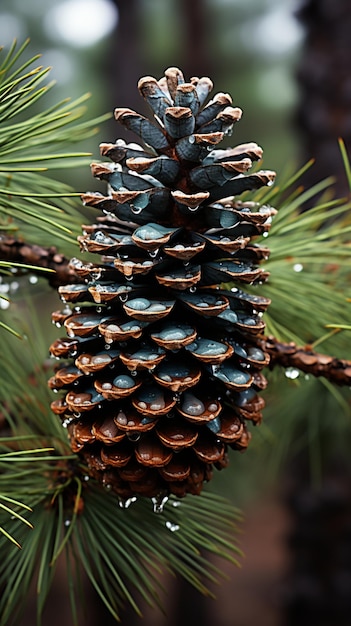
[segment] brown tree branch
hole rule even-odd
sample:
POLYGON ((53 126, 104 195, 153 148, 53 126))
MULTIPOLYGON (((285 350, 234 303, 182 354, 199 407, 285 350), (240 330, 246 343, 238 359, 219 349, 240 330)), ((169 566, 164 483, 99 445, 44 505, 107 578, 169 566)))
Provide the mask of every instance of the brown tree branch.
MULTIPOLYGON (((316 377, 323 376, 331 382, 340 385, 351 385, 351 361, 315 352, 307 346, 301 347, 292 342, 286 343, 280 341, 274 337, 261 337, 260 347, 270 355, 270 369, 278 365, 287 368, 292 367, 316 377)), ((0 241, 0 260, 36 265, 37 267, 53 269, 56 273, 46 273, 39 270, 32 270, 37 274, 48 279, 49 284, 55 288, 63 285, 82 282, 69 265, 69 260, 53 246, 48 248, 19 241, 9 236, 1 236, 0 241)))
POLYGON ((47 248, 42 246, 34 245, 18 240, 10 236, 0 236, 0 260, 5 261, 34 265, 41 268, 54 270, 55 272, 46 273, 39 270, 31 269, 30 272, 41 276, 47 278, 49 283, 52 287, 56 288, 60 285, 75 283, 80 281, 68 264, 69 262, 65 256, 57 251, 56 247, 52 246, 47 248))
POLYGON ((351 385, 351 361, 334 357, 316 352, 308 347, 300 347, 292 342, 288 343, 280 342, 274 337, 269 336, 262 339, 261 344, 261 348, 268 352, 271 358, 270 367, 272 368, 276 365, 280 365, 285 368, 292 367, 317 377, 323 376, 331 382, 340 385, 351 385))

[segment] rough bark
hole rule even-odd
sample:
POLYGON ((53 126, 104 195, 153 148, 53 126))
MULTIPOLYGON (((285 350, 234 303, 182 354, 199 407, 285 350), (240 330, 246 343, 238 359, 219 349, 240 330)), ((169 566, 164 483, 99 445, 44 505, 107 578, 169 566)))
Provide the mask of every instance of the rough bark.
MULTIPOLYGON (((51 286, 56 288, 60 285, 80 282, 69 266, 67 258, 62 254, 58 252, 55 246, 46 247, 30 244, 16 239, 10 236, 0 236, 0 260, 9 262, 27 264, 42 269, 23 269, 23 272, 29 272, 46 278, 51 286), (54 270, 51 272, 41 271, 47 269, 54 270)), ((17 268, 20 273, 22 268, 17 268)))
POLYGON ((301 347, 292 342, 288 343, 281 342, 273 337, 268 337, 263 339, 262 344, 262 348, 269 353, 271 358, 270 367, 273 368, 276 364, 287 368, 295 368, 305 373, 318 377, 322 376, 328 379, 332 383, 340 385, 351 385, 351 361, 344 359, 340 359, 313 351, 309 346, 301 347))

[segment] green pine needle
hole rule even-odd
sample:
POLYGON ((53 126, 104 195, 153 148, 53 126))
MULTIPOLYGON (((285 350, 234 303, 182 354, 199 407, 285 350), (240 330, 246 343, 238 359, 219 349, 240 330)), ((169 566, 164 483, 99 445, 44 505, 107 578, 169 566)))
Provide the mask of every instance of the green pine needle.
POLYGON ((279 377, 275 371, 275 376, 269 375, 269 390, 265 415, 265 429, 264 438, 256 456, 257 468, 265 467, 267 479, 276 478, 282 467, 303 453, 309 461, 310 480, 315 487, 320 487, 326 468, 330 467, 329 462, 339 458, 347 458, 351 443, 351 414, 349 389, 340 389, 322 377, 317 379, 301 374, 294 380, 284 376, 283 371, 279 377))
MULTIPOLYGON (((24 241, 38 245, 47 245, 49 235, 52 246, 59 242, 61 252, 72 256, 81 222, 80 205, 75 200, 80 194, 74 191, 67 185, 50 176, 51 170, 85 166, 89 163, 89 153, 69 149, 70 145, 84 140, 97 132, 96 125, 110 117, 105 115, 93 120, 82 120, 85 113, 85 102, 90 95, 86 94, 72 102, 67 99, 45 108, 44 97, 55 83, 46 81, 51 69, 36 65, 39 55, 21 63, 29 41, 20 46, 14 41, 7 53, 0 48, 0 232, 12 232, 24 241)), ((1 328, 16 335, 16 331, 5 322, 0 322, 1 328)), ((18 267, 16 263, 0 262, 0 267, 18 267)), ((32 269, 27 265, 22 264, 21 269, 32 269)))
POLYGON ((65 558, 67 587, 73 613, 82 600, 78 571, 72 565, 79 563, 95 591, 114 617, 118 619, 122 607, 129 603, 139 615, 142 610, 136 597, 155 607, 161 607, 162 572, 168 571, 183 577, 201 593, 211 595, 210 586, 222 578, 222 573, 203 553, 212 553, 237 565, 242 557, 236 539, 242 519, 240 512, 221 497, 206 492, 201 497, 189 496, 180 501, 172 497, 165 506, 163 514, 154 513, 150 500, 141 498, 127 509, 120 508, 118 498, 87 475, 87 469, 69 449, 66 431, 49 409, 51 395, 45 382, 49 374, 42 366, 46 352, 46 332, 31 311, 31 333, 24 327, 21 347, 21 360, 12 359, 17 339, 6 334, 2 345, 3 383, 0 388, 0 406, 13 434, 0 439, 0 490, 5 508, 15 507, 15 501, 31 509, 30 519, 33 529, 28 529, 21 519, 21 512, 3 526, 0 538, 0 550, 4 557, 0 565, 0 623, 15 626, 26 605, 25 601, 32 583, 36 580, 38 624, 58 565, 65 558), (13 552, 10 541, 23 547, 13 552), (35 337, 35 343, 24 336, 35 337))
POLYGON ((339 146, 344 166, 347 179, 350 191, 351 191, 351 166, 345 144, 342 138, 339 138, 338 143, 339 141, 339 146))
POLYGON ((283 341, 293 341, 301 345, 323 343, 322 348, 332 354, 344 356, 344 348, 343 339, 340 334, 326 332, 326 328, 343 328, 350 318, 350 306, 347 301, 351 295, 349 276, 351 256, 350 236, 351 228, 351 202, 345 199, 330 199, 332 188, 332 180, 323 180, 305 191, 300 190, 296 193, 296 184, 305 167, 299 173, 273 190, 261 191, 258 195, 260 203, 264 204, 269 200, 278 211, 273 220, 269 236, 260 243, 269 245, 270 255, 263 267, 271 273, 268 281, 260 287, 260 293, 273 301, 264 317, 268 333, 283 341), (313 199, 318 198, 314 207, 302 213, 305 202, 313 199))
POLYGON ((88 93, 74 101, 64 100, 46 108, 43 99, 54 83, 44 84, 51 69, 35 65, 40 57, 36 56, 21 64, 21 58, 29 43, 27 40, 22 46, 18 47, 15 41, 7 53, 0 49, 0 193, 2 197, 0 205, 0 230, 12 229, 25 240, 39 245, 47 243, 47 235, 51 234, 53 243, 58 238, 61 242, 62 251, 66 250, 69 243, 71 251, 81 224, 80 206, 66 200, 78 195, 71 188, 48 175, 53 168, 70 168, 89 164, 89 153, 67 149, 69 145, 82 141, 96 133, 97 124, 107 119, 109 115, 102 116, 94 120, 81 120, 85 112, 85 103, 88 93), (35 199, 49 199, 45 204, 35 204, 35 199), (53 220, 49 215, 50 211, 57 211, 53 220))

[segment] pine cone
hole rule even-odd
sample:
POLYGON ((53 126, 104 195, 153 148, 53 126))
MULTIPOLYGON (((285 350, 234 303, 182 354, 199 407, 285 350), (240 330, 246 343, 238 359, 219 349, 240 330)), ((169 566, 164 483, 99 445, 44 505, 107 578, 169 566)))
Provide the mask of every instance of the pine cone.
POLYGON ((244 421, 260 422, 264 401, 256 393, 267 385, 261 370, 270 359, 256 344, 265 327, 261 316, 270 300, 241 290, 241 283, 261 283, 268 275, 258 264, 270 254, 267 249, 251 243, 251 239, 268 231, 274 208, 236 199, 240 193, 274 183, 273 171, 244 174, 263 153, 254 142, 223 150, 215 148, 241 117, 241 109, 233 107, 229 94, 220 93, 204 105, 213 83, 207 78, 193 78, 187 84, 178 68, 169 68, 160 82, 149 76, 139 80, 139 90, 154 111, 154 122, 129 109, 115 109, 116 119, 140 137, 143 146, 118 140, 116 144, 101 144, 101 154, 113 162, 92 164, 93 176, 108 182, 108 195, 86 193, 82 201, 100 212, 96 225, 85 226, 79 241, 82 250, 103 255, 99 264, 72 259, 71 266, 82 283, 58 288, 62 300, 75 306, 53 313, 53 321, 66 327, 68 337, 53 342, 51 355, 68 360, 48 383, 53 390, 65 389, 63 398, 53 402, 52 407, 68 427, 72 450, 84 460, 90 473, 117 492, 123 500, 139 495, 156 498, 172 493, 180 497, 189 493, 198 494, 214 469, 227 466, 227 447, 243 451, 251 438, 244 421))

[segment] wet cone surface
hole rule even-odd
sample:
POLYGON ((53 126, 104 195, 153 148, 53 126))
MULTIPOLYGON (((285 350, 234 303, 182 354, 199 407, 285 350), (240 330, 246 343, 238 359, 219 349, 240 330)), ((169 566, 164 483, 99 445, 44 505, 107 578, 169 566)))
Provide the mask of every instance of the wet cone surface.
POLYGON ((155 113, 152 121, 129 109, 115 109, 116 120, 139 136, 141 145, 120 140, 115 144, 101 144, 101 154, 112 162, 92 164, 93 175, 107 182, 108 194, 86 193, 82 201, 98 211, 96 224, 85 226, 79 240, 82 250, 101 255, 96 263, 72 259, 71 266, 77 276, 77 284, 58 288, 66 308, 53 314, 53 322, 64 325, 68 336, 52 343, 51 355, 64 360, 49 383, 52 389, 62 391, 51 407, 68 428, 72 449, 84 460, 90 473, 125 499, 140 495, 157 499, 172 493, 180 497, 190 493, 198 495, 214 469, 227 466, 227 448, 245 450, 250 439, 245 420, 259 423, 264 402, 258 393, 266 384, 261 371, 270 358, 255 344, 265 328, 261 317, 269 302, 266 298, 245 293, 245 283, 262 283, 268 276, 259 264, 270 252, 251 240, 269 230, 274 209, 238 199, 240 193, 274 183, 274 173, 266 170, 247 175, 253 161, 261 159, 262 149, 253 142, 225 150, 217 147, 242 115, 228 94, 220 93, 205 104, 213 83, 206 77, 185 82, 180 69, 169 68, 160 82, 149 76, 139 80, 139 90, 155 113))

